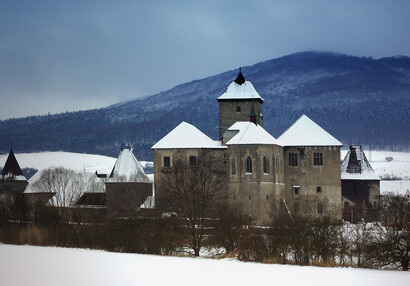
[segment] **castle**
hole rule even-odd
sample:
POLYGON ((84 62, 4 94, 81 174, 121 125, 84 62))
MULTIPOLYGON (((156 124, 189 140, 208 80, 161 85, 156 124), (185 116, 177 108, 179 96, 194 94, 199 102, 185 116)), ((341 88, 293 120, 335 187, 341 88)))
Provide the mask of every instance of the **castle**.
POLYGON ((181 160, 194 167, 198 158, 210 152, 218 156, 224 163, 231 199, 239 204, 243 212, 257 224, 267 224, 284 209, 293 218, 315 220, 327 217, 333 220, 341 220, 342 214, 340 149, 343 144, 327 132, 304 114, 277 139, 263 129, 262 105, 264 101, 255 89, 250 81, 246 80, 240 70, 235 80, 230 83, 226 90, 217 100, 219 104, 219 141, 212 140, 193 125, 183 122, 161 139, 153 147, 155 187, 157 199, 161 197, 160 179, 176 161, 181 160))
MULTIPOLYGON (((217 99, 219 104, 219 140, 214 141, 191 124, 183 122, 152 146, 154 166, 154 192, 150 181, 145 174, 130 148, 122 148, 110 175, 95 173, 96 177, 105 181, 105 189, 97 192, 84 192, 71 208, 75 212, 98 221, 105 218, 123 218, 161 215, 161 202, 164 192, 161 188, 162 176, 167 175, 176 162, 181 161, 189 168, 195 168, 202 157, 211 154, 217 161, 218 166, 214 166, 226 180, 231 200, 239 205, 242 212, 258 225, 265 225, 283 214, 290 219, 319 220, 326 218, 336 221, 343 219, 356 222, 366 217, 366 211, 376 205, 380 194, 379 179, 372 169, 360 146, 351 146, 344 161, 340 164, 340 149, 343 144, 336 139, 304 114, 277 139, 268 133, 263 127, 262 105, 264 101, 249 81, 245 80, 241 70, 235 80, 231 82, 223 94, 217 99)), ((0 196, 8 195, 17 196, 22 195, 29 201, 40 201, 45 205, 56 193, 38 192, 31 191, 14 155, 12 149, 0 177, 0 196)))

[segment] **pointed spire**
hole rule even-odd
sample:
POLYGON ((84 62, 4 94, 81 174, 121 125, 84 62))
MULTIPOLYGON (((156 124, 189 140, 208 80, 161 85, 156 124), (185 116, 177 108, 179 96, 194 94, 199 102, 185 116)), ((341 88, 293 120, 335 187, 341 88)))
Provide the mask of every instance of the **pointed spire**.
POLYGON ((250 121, 251 122, 253 122, 256 126, 257 122, 257 115, 255 111, 254 105, 253 101, 252 103, 251 110, 249 115, 250 121))
POLYGON ((7 180, 14 180, 18 177, 24 178, 24 175, 19 165, 12 149, 11 149, 8 157, 1 173, 0 179, 7 180))
POLYGON ((241 84, 245 83, 245 79, 241 72, 241 66, 239 69, 239 73, 234 81, 236 83, 239 85, 243 85, 241 84))

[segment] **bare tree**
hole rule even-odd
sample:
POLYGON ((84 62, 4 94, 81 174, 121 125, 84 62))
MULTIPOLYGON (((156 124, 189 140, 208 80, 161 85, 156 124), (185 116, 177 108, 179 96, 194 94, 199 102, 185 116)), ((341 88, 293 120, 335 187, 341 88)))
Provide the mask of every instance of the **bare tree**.
POLYGON ((175 213, 182 220, 186 230, 189 241, 189 246, 194 251, 194 255, 198 256, 202 245, 207 223, 216 218, 218 209, 222 202, 228 202, 228 189, 226 175, 221 160, 223 158, 215 157, 211 152, 198 158, 196 166, 190 166, 185 162, 181 160, 175 162, 172 168, 163 173, 159 181, 157 194, 158 204, 163 210, 175 213))
POLYGON ((94 174, 83 173, 61 167, 54 168, 49 168, 43 171, 40 178, 32 186, 33 191, 38 192, 51 192, 56 194, 50 201, 50 205, 61 208, 62 212, 65 213, 65 208, 73 206, 84 192, 96 192, 104 190, 104 183, 96 179, 94 174))

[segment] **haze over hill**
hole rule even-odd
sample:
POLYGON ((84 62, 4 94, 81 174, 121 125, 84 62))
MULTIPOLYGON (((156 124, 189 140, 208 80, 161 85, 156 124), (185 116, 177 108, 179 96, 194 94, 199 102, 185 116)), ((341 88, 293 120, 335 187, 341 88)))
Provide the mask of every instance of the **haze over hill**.
MULTIPOLYGON (((381 58, 377 60, 370 58, 362 58, 332 53, 312 52, 303 52, 263 62, 242 68, 245 78, 251 81, 265 101, 263 105, 264 128, 276 138, 300 116, 304 113, 345 144, 355 143, 370 144, 373 149, 409 150, 410 136, 410 57, 381 58)), ((47 150, 59 150, 103 154, 116 157, 120 146, 125 143, 133 145, 138 160, 152 160, 151 146, 183 120, 191 123, 216 140, 218 135, 218 104, 216 99, 236 76, 238 71, 232 70, 221 74, 179 85, 171 89, 146 98, 121 103, 101 109, 42 116, 36 116, 0 121, 0 153, 9 151, 10 142, 13 142, 13 148, 19 152, 29 152, 47 150)))

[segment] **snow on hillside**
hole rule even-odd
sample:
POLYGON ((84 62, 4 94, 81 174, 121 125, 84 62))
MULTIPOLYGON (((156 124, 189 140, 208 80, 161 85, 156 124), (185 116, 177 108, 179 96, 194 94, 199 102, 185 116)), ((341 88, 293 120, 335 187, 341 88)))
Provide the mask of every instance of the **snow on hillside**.
MULTIPOLYGON (((21 168, 34 168, 40 170, 55 166, 55 167, 60 166, 78 171, 95 172, 97 169, 99 173, 110 173, 116 161, 116 158, 100 155, 83 154, 77 153, 65 152, 59 151, 61 152, 48 152, 15 154, 18 162, 21 168)), ((4 165, 7 158, 8 154, 0 155, 0 166, 4 165)))
POLYGON ((136 254, 124 254, 90 250, 49 247, 20 246, 12 245, 0 245, 0 285, 12 286, 17 285, 57 285, 61 286, 68 285, 111 285, 198 285, 315 285, 347 285, 351 286, 360 285, 407 285, 410 277, 409 272, 372 270, 345 268, 323 268, 307 266, 298 266, 250 263, 223 260, 168 257, 136 254))

